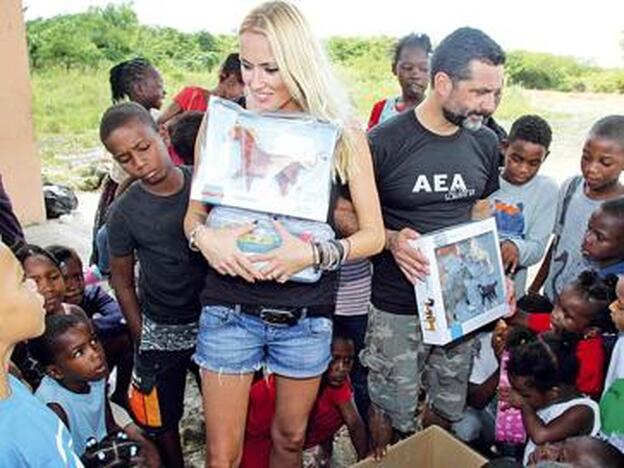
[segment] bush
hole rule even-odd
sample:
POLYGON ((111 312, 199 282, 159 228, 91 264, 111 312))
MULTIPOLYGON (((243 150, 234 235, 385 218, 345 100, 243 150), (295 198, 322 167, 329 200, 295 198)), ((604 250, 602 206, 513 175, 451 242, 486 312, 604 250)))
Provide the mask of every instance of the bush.
POLYGON ((512 84, 516 84, 531 89, 550 89, 568 91, 573 88, 572 83, 578 83, 580 78, 590 73, 595 73, 597 69, 581 62, 571 57, 551 55, 547 53, 520 51, 510 51, 507 56, 506 71, 512 84))

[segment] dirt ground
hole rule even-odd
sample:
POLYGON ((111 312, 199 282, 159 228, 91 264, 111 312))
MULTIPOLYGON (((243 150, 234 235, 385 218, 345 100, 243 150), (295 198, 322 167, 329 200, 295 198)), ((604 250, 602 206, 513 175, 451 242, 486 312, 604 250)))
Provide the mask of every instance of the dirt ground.
MULTIPOLYGON (((527 95, 532 107, 536 109, 536 113, 547 112, 554 131, 551 153, 543 167, 543 173, 551 176, 560 183, 566 178, 580 171, 580 158, 583 141, 590 127, 599 117, 610 114, 621 113, 624 108, 624 95, 573 94, 539 91, 530 91, 527 95)), ((80 205, 74 213, 59 220, 51 220, 45 223, 26 228, 26 236, 30 242, 45 246, 54 243, 72 246, 78 251, 84 262, 88 259, 91 248, 91 227, 99 194, 94 192, 83 192, 78 194, 80 205)), ((204 459, 203 444, 204 437, 201 399, 194 381, 189 378, 186 395, 186 408, 181 430, 185 449, 185 458, 189 467, 201 467, 204 459)), ((348 466, 355 461, 355 454, 345 429, 336 436, 332 466, 339 468, 348 466)), ((306 456, 306 464, 310 465, 312 457, 306 456)), ((505 127, 509 129, 511 122, 503 122, 505 127)))

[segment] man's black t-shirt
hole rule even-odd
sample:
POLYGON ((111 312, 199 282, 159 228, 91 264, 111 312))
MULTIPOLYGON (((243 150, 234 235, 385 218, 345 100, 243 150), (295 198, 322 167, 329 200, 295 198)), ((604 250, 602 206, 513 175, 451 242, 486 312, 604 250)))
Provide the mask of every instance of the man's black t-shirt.
POLYGON ((135 251, 140 263, 139 286, 139 298, 143 314, 159 324, 181 324, 190 323, 197 320, 201 311, 199 297, 207 264, 200 254, 190 251, 183 229, 183 222, 189 201, 192 172, 188 167, 180 166, 184 175, 184 188, 174 195, 163 197, 152 194, 143 189, 140 182, 136 182, 112 205, 108 223, 110 253, 114 256, 127 256, 135 251))
MULTIPOLYGON (((407 226, 422 234, 469 221, 474 203, 498 189, 498 153, 496 136, 485 126, 475 133, 461 128, 452 136, 441 136, 428 131, 418 120, 414 112, 407 112, 385 122, 378 126, 369 133, 369 138, 385 228, 398 231, 407 226)), ((398 267, 390 251, 385 250, 373 258, 374 265, 371 302, 378 308, 391 313, 406 315, 416 314, 414 289, 398 267)))

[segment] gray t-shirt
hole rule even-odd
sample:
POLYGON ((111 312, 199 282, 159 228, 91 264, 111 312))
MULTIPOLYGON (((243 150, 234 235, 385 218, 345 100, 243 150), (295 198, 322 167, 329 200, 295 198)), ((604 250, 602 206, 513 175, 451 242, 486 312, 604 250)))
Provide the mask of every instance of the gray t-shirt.
POLYGON ((499 177, 500 189, 495 192, 488 197, 492 211, 495 217, 500 240, 510 240, 517 246, 519 253, 519 265, 514 278, 515 289, 517 297, 521 297, 525 292, 527 269, 541 260, 553 229, 557 207, 558 187, 554 180, 546 176, 538 174, 528 182, 522 185, 514 185, 499 177))
MULTIPOLYGON (((593 200, 587 197, 584 192, 584 184, 580 183, 572 195, 565 216, 557 246, 551 257, 549 272, 544 284, 543 292, 551 301, 555 301, 555 296, 559 294, 565 285, 574 280, 589 264, 582 256, 581 249, 584 233, 591 215, 601 204, 602 200, 593 200)), ((563 202, 567 189, 573 178, 569 178, 563 183, 559 192, 556 220, 560 218, 563 202)))

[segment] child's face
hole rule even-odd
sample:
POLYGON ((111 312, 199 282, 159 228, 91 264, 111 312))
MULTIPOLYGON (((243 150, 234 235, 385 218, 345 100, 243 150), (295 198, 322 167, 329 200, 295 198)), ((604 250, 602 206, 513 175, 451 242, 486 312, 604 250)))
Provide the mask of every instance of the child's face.
POLYGON ((429 62, 428 57, 425 51, 419 47, 411 47, 403 47, 400 53, 396 64, 394 70, 402 90, 403 96, 414 101, 421 101, 424 97, 428 82, 429 74, 429 62))
POLYGON ((503 145, 505 152, 505 166, 502 175, 505 180, 514 185, 522 185, 534 178, 547 155, 547 149, 541 145, 523 140, 518 139, 503 145))
POLYGON ((37 291, 37 287, 33 279, 26 279, 21 265, 10 250, 0 243, 0 337, 4 340, 9 340, 14 343, 41 335, 45 328, 45 311, 43 307, 44 299, 37 291))
POLYGON ((515 376, 510 374, 509 377, 510 383, 514 390, 524 398, 533 409, 537 410, 546 406, 551 402, 553 397, 550 391, 542 392, 536 388, 533 384, 531 377, 521 376, 515 376))
POLYGON ((45 298, 44 307, 48 314, 57 313, 62 310, 62 304, 64 300, 65 290, 65 282, 61 270, 47 257, 40 255, 34 255, 29 257, 25 260, 23 265, 26 277, 30 278, 36 282, 38 292, 45 298))
POLYGON ((617 183, 620 174, 624 168, 624 149, 616 142, 602 137, 590 136, 584 144, 581 162, 581 170, 588 187, 592 190, 599 192, 612 186, 617 183))
POLYGON ((96 381, 106 377, 108 372, 105 356, 102 346, 97 336, 89 323, 83 322, 70 328, 58 336, 53 346, 55 353, 54 362, 51 366, 51 373, 53 377, 69 384, 96 381))
POLYGON ((551 316, 551 323, 554 332, 560 335, 565 332, 580 335, 584 335, 590 327, 593 314, 596 313, 596 305, 588 303, 574 287, 572 284, 563 289, 554 306, 551 316))
POLYGON ((332 343, 332 359, 327 372, 327 382, 330 386, 337 387, 343 384, 352 369, 354 354, 354 346, 351 340, 335 339, 332 343))
POLYGON ((159 72, 153 67, 151 67, 142 80, 134 85, 131 100, 140 104, 148 110, 153 108, 160 109, 162 105, 165 95, 163 80, 159 72))
POLYGON ((85 285, 82 264, 81 260, 76 255, 72 255, 63 263, 62 270, 65 282, 66 288, 64 299, 65 302, 78 305, 81 303, 83 297, 85 285))
POLYGON ((244 84, 240 81, 238 76, 234 73, 230 73, 223 76, 223 77, 220 83, 220 87, 223 94, 223 98, 230 100, 235 100, 243 96, 244 92, 244 84))
POLYGON ((604 262, 620 260, 624 260, 624 221, 608 214, 599 208, 590 217, 581 248, 583 255, 591 260, 599 262, 604 262))
POLYGON ((110 133, 104 144, 116 160, 128 174, 148 185, 153 186, 165 180, 173 166, 165 145, 161 137, 156 130, 137 119, 133 119, 110 133))
POLYGON ((616 287, 616 294, 617 298, 609 307, 612 321, 614 322, 615 326, 619 331, 624 332, 624 276, 621 276, 618 281, 616 287))

